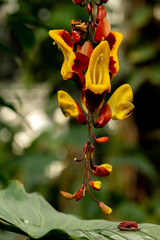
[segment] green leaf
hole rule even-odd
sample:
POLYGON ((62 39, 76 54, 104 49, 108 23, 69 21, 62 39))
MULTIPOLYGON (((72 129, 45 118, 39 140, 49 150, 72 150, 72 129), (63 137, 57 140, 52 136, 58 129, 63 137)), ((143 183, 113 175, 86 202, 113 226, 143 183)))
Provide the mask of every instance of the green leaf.
POLYGON ((117 226, 119 223, 102 220, 81 220, 71 215, 64 214, 57 211, 48 203, 47 203, 43 197, 36 193, 27 194, 23 186, 20 182, 16 181, 12 181, 7 189, 0 191, 0 228, 19 233, 29 236, 33 239, 49 239, 48 236, 59 236, 50 239, 78 239, 82 238, 87 239, 104 239, 121 240, 130 239, 139 240, 148 239, 152 240, 159 239, 160 233, 160 226, 152 224, 139 224, 140 231, 132 232, 134 231, 122 231, 117 229, 117 226))

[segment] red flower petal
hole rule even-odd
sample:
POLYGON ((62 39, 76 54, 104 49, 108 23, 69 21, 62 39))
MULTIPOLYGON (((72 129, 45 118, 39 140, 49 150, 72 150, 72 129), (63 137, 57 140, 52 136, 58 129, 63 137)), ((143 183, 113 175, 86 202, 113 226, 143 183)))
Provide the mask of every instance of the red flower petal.
POLYGON ((106 104, 104 104, 100 111, 97 119, 95 124, 93 125, 97 128, 103 128, 108 122, 111 118, 111 110, 107 102, 106 104))
POLYGON ((112 55, 110 58, 109 64, 109 68, 111 76, 111 80, 112 79, 112 75, 117 73, 117 68, 115 66, 116 62, 113 57, 112 55))
POLYGON ((93 110, 97 109, 103 102, 106 94, 106 91, 101 94, 96 94, 89 90, 86 90, 85 92, 85 96, 87 103, 87 107, 93 110))
POLYGON ((89 59, 93 51, 93 47, 90 41, 87 41, 81 46, 82 45, 78 45, 77 50, 77 52, 79 52, 89 57, 89 59))
POLYGON ((77 201, 79 201, 85 194, 85 190, 86 192, 85 188, 82 187, 78 189, 73 195, 74 199, 77 201))
POLYGON ((60 35, 64 41, 65 41, 67 45, 73 49, 73 44, 72 39, 69 33, 64 30, 62 30, 60 34, 60 35))
POLYGON ((97 26, 97 27, 94 38, 95 41, 98 42, 102 41, 103 36, 102 29, 102 21, 100 21, 97 26))
POLYGON ((83 37, 82 33, 78 31, 74 30, 72 32, 72 37, 75 43, 78 44, 81 40, 82 42, 83 37))
POLYGON ((95 165, 94 164, 95 169, 91 169, 92 174, 93 174, 100 177, 108 176, 110 173, 106 168, 100 165, 101 166, 95 165))
POLYGON ((110 47, 110 49, 111 51, 116 41, 115 35, 111 32, 110 32, 106 38, 106 40, 107 40, 110 47))
POLYGON ((78 120, 76 119, 75 119, 78 123, 82 124, 86 124, 87 122, 87 120, 81 108, 77 102, 75 101, 76 104, 78 109, 78 114, 79 112, 78 116, 78 120))
POLYGON ((98 23, 97 28, 95 34, 94 40, 97 42, 99 42, 106 39, 107 36, 109 35, 111 28, 109 21, 105 18, 104 18, 98 23))
POLYGON ((76 55, 76 59, 74 61, 74 65, 72 66, 72 70, 79 73, 80 72, 84 71, 88 66, 89 62, 89 58, 85 55, 81 53, 77 52, 74 54, 76 55))
POLYGON ((97 143, 102 143, 100 144, 106 143, 109 139, 109 137, 105 137, 107 136, 97 138, 95 137, 92 131, 91 132, 91 133, 97 143))
POLYGON ((136 230, 140 230, 138 227, 138 226, 137 222, 133 221, 124 221, 120 223, 117 227, 118 228, 121 230, 130 230, 135 231, 136 230))

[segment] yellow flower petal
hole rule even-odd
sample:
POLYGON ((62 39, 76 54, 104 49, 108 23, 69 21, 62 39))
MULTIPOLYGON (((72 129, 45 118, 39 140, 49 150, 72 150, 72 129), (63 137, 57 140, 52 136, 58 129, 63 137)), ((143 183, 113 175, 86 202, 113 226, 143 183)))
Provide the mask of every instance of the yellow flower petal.
POLYGON ((105 168, 106 170, 107 168, 107 171, 111 172, 112 170, 112 166, 109 164, 101 164, 103 165, 99 165, 105 168))
POLYGON ((86 82, 86 84, 85 89, 89 89, 91 91, 96 94, 101 94, 105 91, 110 91, 111 85, 110 85, 109 66, 110 53, 110 49, 109 45, 107 41, 102 41, 93 51, 90 59, 88 69, 85 76, 86 82))
MULTIPOLYGON (((63 30, 51 30, 50 29, 49 34, 54 41, 56 42, 58 46, 61 50, 63 52, 64 58, 64 62, 61 69, 61 74, 64 80, 70 79, 72 76, 73 70, 72 72, 72 67, 74 63, 74 61, 76 57, 74 52, 70 44, 67 44, 67 43, 62 37, 64 34, 69 36, 69 33, 63 30)), ((70 42, 70 39, 69 40, 70 42)))
POLYGON ((92 188, 93 189, 97 191, 99 191, 101 187, 101 182, 99 181, 90 181, 89 184, 92 188))
POLYGON ((133 101, 133 94, 132 89, 129 84, 124 84, 118 88, 112 95, 109 100, 108 103, 111 109, 112 115, 111 119, 112 118, 114 120, 118 119, 122 120, 128 117, 132 112, 134 108, 134 106, 131 102, 133 101))
POLYGON ((96 189, 100 189, 101 187, 101 182, 99 181, 94 181, 94 186, 96 189))
POLYGON ((67 93, 64 91, 60 90, 59 92, 58 90, 58 99, 59 105, 65 117, 69 117, 69 116, 71 117, 79 123, 82 124, 86 124, 86 120, 85 116, 77 102, 67 93))

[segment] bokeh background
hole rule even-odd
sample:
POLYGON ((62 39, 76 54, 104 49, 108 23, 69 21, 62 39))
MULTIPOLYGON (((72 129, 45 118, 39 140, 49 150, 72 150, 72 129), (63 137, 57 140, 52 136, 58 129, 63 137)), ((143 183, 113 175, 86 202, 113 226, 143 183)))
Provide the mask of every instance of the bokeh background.
MULTIPOLYGON (((107 162, 113 166, 113 171, 110 176, 102 179, 102 188, 100 192, 93 194, 100 200, 106 203, 114 210, 110 216, 105 216, 88 194, 79 202, 64 200, 58 192, 62 190, 73 193, 81 186, 84 163, 75 163, 72 159, 81 157, 83 147, 87 139, 87 131, 86 126, 80 126, 75 122, 63 116, 57 102, 57 91, 61 89, 66 91, 80 102, 80 94, 73 81, 64 81, 60 75, 60 71, 63 60, 63 56, 56 46, 52 45, 53 41, 48 34, 48 30, 61 28, 71 32, 71 19, 88 21, 87 10, 73 4, 71 0, 0 0, 0 135, 0 189, 5 188, 11 178, 21 180, 28 192, 37 191, 58 210, 66 213, 70 213, 85 219, 99 218, 115 221, 130 220, 160 224, 160 139, 160 0, 110 0, 106 6, 108 13, 108 19, 112 26, 112 30, 123 33, 124 38, 118 53, 120 64, 120 71, 112 81, 112 92, 123 83, 128 83, 133 87, 135 111, 128 119, 121 121, 112 121, 103 129, 94 131, 96 136, 110 135, 109 143, 98 145, 94 142, 95 148, 94 161, 98 164, 107 162)), ((19 236, 10 233, 0 232, 0 239, 20 239, 19 236)))

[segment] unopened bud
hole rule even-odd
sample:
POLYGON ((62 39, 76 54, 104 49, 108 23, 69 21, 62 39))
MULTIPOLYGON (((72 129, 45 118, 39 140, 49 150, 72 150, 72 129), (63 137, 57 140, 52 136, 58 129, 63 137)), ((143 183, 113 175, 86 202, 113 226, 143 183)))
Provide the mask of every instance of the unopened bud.
POLYGON ((77 5, 78 5, 84 1, 82 0, 71 0, 77 5))
POLYGON ((90 181, 89 184, 94 190, 99 191, 101 187, 101 182, 99 181, 90 181))
POLYGON ((102 202, 99 202, 98 206, 100 207, 103 212, 107 215, 111 213, 112 211, 112 209, 102 202))
POLYGON ((102 4, 101 6, 97 6, 97 11, 96 22, 97 22, 101 21, 105 16, 106 18, 107 13, 106 9, 102 4))
POLYGON ((64 198, 72 200, 70 199, 73 199, 73 195, 67 192, 61 191, 60 192, 61 194, 64 198))
POLYGON ((107 176, 109 175, 112 170, 112 166, 108 164, 103 164, 99 166, 98 165, 94 165, 94 169, 91 169, 92 174, 93 174, 100 177, 107 176))
POLYGON ((74 42, 77 44, 82 41, 83 37, 82 33, 79 31, 77 31, 73 30, 72 33, 72 37, 74 42))
POLYGON ((87 6, 87 11, 89 15, 91 14, 93 10, 93 6, 92 3, 89 2, 87 6))
POLYGON ((78 189, 73 195, 74 199, 77 201, 79 201, 85 194, 86 189, 85 191, 85 189, 81 187, 81 188, 78 189))
POLYGON ((111 118, 112 112, 111 114, 111 110, 107 102, 106 104, 104 104, 100 111, 97 119, 95 124, 93 125, 97 128, 102 128, 108 123, 111 118))

